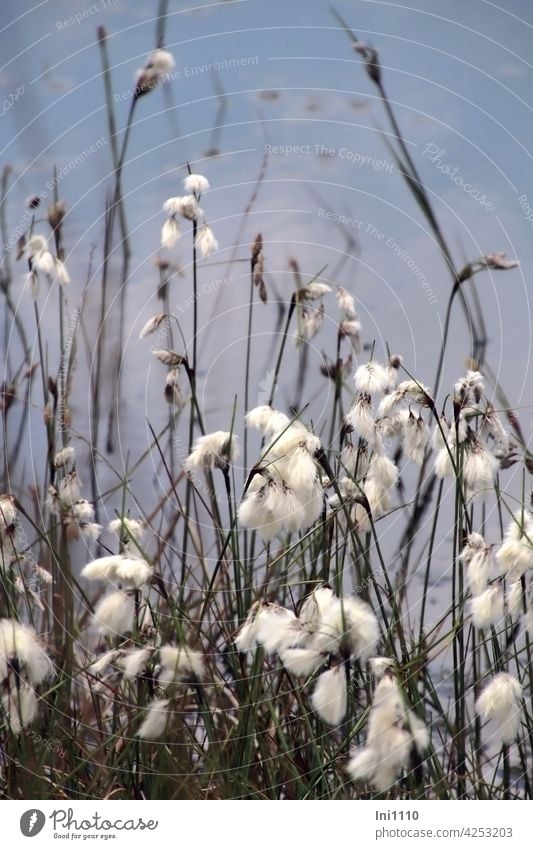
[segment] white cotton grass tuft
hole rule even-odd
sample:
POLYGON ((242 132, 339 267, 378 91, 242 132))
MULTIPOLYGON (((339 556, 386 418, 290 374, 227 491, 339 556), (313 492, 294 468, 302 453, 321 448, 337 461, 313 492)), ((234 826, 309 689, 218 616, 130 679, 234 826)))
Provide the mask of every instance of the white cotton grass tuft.
POLYGON ((115 586, 127 586, 138 589, 152 579, 152 568, 146 561, 135 557, 119 554, 102 557, 88 563, 81 571, 81 575, 89 580, 97 580, 106 581, 115 586))
POLYGON ((53 673, 53 665, 44 649, 39 642, 34 630, 30 627, 23 625, 12 619, 0 619, 0 681, 5 681, 9 676, 9 671, 15 661, 19 668, 21 676, 26 679, 30 684, 35 686, 52 677, 53 673))
POLYGON ((3 718, 6 722, 12 734, 19 735, 24 728, 32 724, 36 720, 38 709, 38 699, 33 689, 26 684, 22 683, 3 694, 1 701, 3 718))
POLYGON ((166 687, 173 683, 184 683, 201 681, 205 676, 205 665, 202 653, 182 646, 176 647, 168 645, 161 647, 159 651, 159 666, 155 673, 159 686, 166 687))
POLYGON ((467 569, 467 580, 472 596, 480 596, 485 590, 489 581, 493 575, 492 546, 485 546, 484 548, 476 552, 469 562, 467 569))
POLYGON ((408 459, 421 466, 424 460, 426 446, 429 439, 429 430, 422 416, 415 416, 410 410, 403 425, 403 448, 408 459))
POLYGON ((400 688, 392 675, 385 674, 378 683, 369 715, 366 746, 353 750, 347 770, 353 780, 369 782, 378 792, 386 792, 409 766, 413 751, 420 758, 429 745, 429 735, 425 724, 405 704, 400 688))
POLYGON ((87 671, 92 675, 104 677, 111 672, 115 673, 117 668, 117 663, 121 655, 119 651, 113 649, 105 652, 98 656, 89 666, 87 671))
POLYGON ((528 569, 533 568, 533 517, 530 511, 526 510, 515 514, 506 529, 504 539, 496 554, 496 559, 503 573, 512 581, 522 576, 528 569))
POLYGON ((378 680, 386 674, 390 674, 395 667, 395 663, 393 659, 389 657, 376 656, 369 658, 368 662, 372 675, 378 680))
POLYGON ((78 475, 75 469, 73 469, 60 481, 59 488, 59 497, 65 506, 70 506, 81 498, 81 488, 82 484, 78 475))
POLYGON ((132 649, 119 659, 119 663, 123 670, 125 678, 131 680, 137 678, 145 672, 148 663, 153 654, 153 650, 149 648, 132 649))
POLYGON ((93 505, 85 499, 80 499, 73 504, 69 513, 64 516, 64 520, 67 532, 67 539, 78 539, 80 532, 86 540, 95 540, 100 536, 102 529, 101 525, 94 522, 95 512, 93 505))
MULTIPOLYGON (((341 454, 341 462, 342 466, 351 477, 358 480, 364 478, 368 470, 370 459, 369 443, 363 439, 359 439, 356 446, 351 442, 345 442, 341 454)), ((341 485, 351 482, 346 478, 339 479, 339 488, 343 489, 341 485)), ((348 497, 347 493, 343 494, 348 497)))
POLYGON ((135 79, 136 86, 134 94, 135 99, 145 95, 167 80, 169 75, 175 66, 175 61, 171 53, 161 48, 156 48, 148 57, 144 68, 136 72, 135 79))
POLYGON ((373 416, 371 396, 365 392, 360 392, 356 397, 354 404, 346 415, 344 423, 347 430, 355 432, 359 436, 368 442, 372 442, 375 435, 375 428, 376 424, 373 416))
POLYGON ((344 287, 337 286, 337 290, 336 295, 339 308, 343 314, 344 318, 350 321, 357 319, 357 315, 354 298, 344 287))
POLYGON ((476 713, 481 719, 494 722, 495 728, 495 736, 504 743, 512 743, 516 738, 520 728, 520 719, 522 696, 522 687, 517 678, 505 672, 501 672, 494 676, 483 689, 476 702, 476 713))
POLYGON ((300 290, 301 295, 307 300, 316 300, 321 298, 332 291, 330 285, 317 281, 313 281, 300 290))
POLYGON ((297 647, 292 647, 280 650, 280 660, 285 669, 291 674, 297 677, 307 677, 314 673, 324 662, 327 656, 313 648, 297 647))
POLYGON ((164 320, 169 318, 166 313, 161 313, 154 316, 147 321, 143 327, 139 335, 139 339, 142 339, 150 335, 157 330, 164 320))
POLYGON ((26 248, 31 270, 44 274, 49 277, 53 276, 56 268, 55 259, 48 249, 46 240, 41 235, 34 235, 28 241, 26 248))
POLYGON ((393 412, 398 405, 408 402, 413 402, 418 404, 423 407, 433 408, 434 404, 431 394, 428 388, 418 381, 411 379, 399 383, 393 391, 391 391, 397 380, 397 370, 400 364, 401 358, 392 356, 386 371, 388 378, 388 383, 385 389, 385 393, 380 402, 377 412, 377 417, 380 418, 388 416, 393 412), (390 365, 391 360, 395 363, 397 363, 397 367, 390 365))
POLYGON ((354 378, 357 391, 370 394, 381 393, 385 391, 390 385, 390 377, 385 367, 373 360, 358 367, 354 378))
POLYGON ((169 217, 163 225, 161 233, 161 246, 167 249, 171 249, 176 243, 181 236, 181 232, 174 216, 169 217))
POLYGON ((67 465, 74 465, 76 458, 75 450, 73 446, 67 446, 59 451, 54 458, 54 468, 58 469, 62 468, 67 465))
POLYGON ((323 721, 332 726, 338 725, 346 715, 347 705, 347 687, 346 676, 343 664, 339 665, 320 674, 317 680, 312 694, 311 701, 313 708, 323 721))
MULTIPOLYGON (((353 350, 355 353, 359 353, 361 344, 360 336, 362 328, 361 322, 354 319, 343 319, 339 325, 339 335, 349 339, 353 350)), ((346 366, 351 363, 351 357, 343 364, 346 366)))
POLYGON ((443 446, 438 452, 435 461, 434 467, 435 475, 440 479, 453 476, 455 473, 453 458, 453 445, 448 444, 447 446, 443 446))
MULTIPOLYGON (((275 412, 271 406, 267 405, 262 405, 248 411, 246 414, 245 419, 246 426, 262 431, 264 433, 275 412)), ((289 417, 285 416, 287 426, 290 422, 289 417)))
POLYGON ((167 699, 156 699, 149 703, 148 708, 142 723, 136 733, 139 738, 146 740, 154 740, 158 739, 166 732, 170 717, 169 706, 171 701, 167 699))
POLYGON ((399 477, 399 472, 398 468, 392 460, 384 453, 374 453, 369 464, 368 476, 373 480, 381 487, 386 490, 392 489, 398 481, 399 477))
POLYGON ((255 475, 248 484, 238 511, 239 522, 244 527, 257 530, 264 542, 268 542, 283 531, 292 532, 310 528, 321 514, 324 504, 323 488, 319 477, 316 456, 321 448, 320 439, 309 431, 300 421, 292 421, 283 413, 264 405, 247 412, 246 425, 262 431, 268 441, 261 458, 262 467, 257 466, 255 475))
POLYGON ((304 599, 298 616, 292 611, 273 603, 255 602, 234 640, 237 651, 250 652, 260 646, 269 654, 277 654, 281 663, 288 672, 298 678, 308 678, 326 664, 330 667, 317 678, 311 701, 313 708, 327 724, 337 725, 345 715, 347 708, 347 687, 344 663, 352 657, 363 662, 375 652, 379 634, 379 625, 369 605, 354 597, 338 598, 328 585, 319 585, 304 599))
POLYGON ((59 283, 64 286, 69 284, 71 281, 71 279, 65 264, 60 260, 56 258, 54 260, 54 268, 56 277, 59 283))
POLYGON ((459 379, 454 386, 454 394, 456 402, 463 406, 470 404, 470 403, 479 404, 484 392, 484 383, 482 374, 476 370, 468 370, 466 376, 459 379))
POLYGON ((304 599, 300 609, 299 619, 309 631, 316 632, 324 615, 336 604, 337 598, 332 589, 328 584, 318 586, 304 599))
POLYGON ((188 220, 193 221, 197 221, 203 216, 203 212, 198 203, 197 198, 193 195, 186 195, 184 196, 178 196, 167 199, 163 206, 164 211, 172 218, 179 215, 188 220))
POLYGON ((332 667, 325 676, 321 675, 312 700, 313 706, 326 722, 335 725, 346 714, 346 681, 343 664, 350 657, 363 661, 375 652, 379 634, 378 622, 368 604, 350 596, 339 600, 328 585, 320 585, 303 602, 298 616, 292 611, 277 604, 257 602, 251 607, 245 622, 241 626, 235 638, 235 645, 238 651, 249 652, 260 646, 269 654, 277 654, 281 663, 290 674, 300 678, 307 678, 328 662, 332 667))
POLYGON ((184 178, 184 185, 185 191, 191 194, 199 195, 209 190, 210 186, 209 182, 205 176, 195 173, 191 173, 184 178))
POLYGON ((318 308, 302 307, 299 312, 297 344, 303 341, 311 342, 321 329, 323 322, 325 313, 323 304, 318 308))
MULTIPOLYGON (((163 209, 168 217, 162 228, 161 237, 161 246, 167 249, 171 249, 182 235, 177 220, 178 215, 190 221, 198 221, 203 217, 203 212, 198 203, 197 196, 192 195, 179 196, 168 198, 163 205, 163 209)), ((210 243, 209 235, 206 235, 200 249, 201 252, 204 247, 208 248, 210 243)), ((211 245, 214 239, 211 233, 211 245)))
POLYGON ((260 606, 261 602, 255 602, 248 612, 246 620, 240 628, 234 640, 235 645, 238 651, 244 653, 251 651, 256 648, 258 644, 256 639, 257 629, 255 622, 260 606))
POLYGON ((482 441, 476 437, 471 436, 465 455, 463 467, 463 477, 469 493, 474 493, 492 487, 495 477, 500 465, 498 460, 482 441))
POLYGON ((227 470, 231 462, 238 457, 237 436, 230 432, 217 431, 198 438, 191 453, 184 462, 184 468, 189 472, 195 469, 204 469, 217 468, 223 470, 227 470))
POLYGON ((315 479, 308 490, 297 492, 283 480, 278 481, 271 478, 265 483, 261 484, 257 476, 252 483, 239 507, 238 514, 239 522, 243 527, 257 530, 264 542, 268 542, 284 531, 293 532, 311 527, 321 514, 323 503, 323 494, 319 482, 315 479))
POLYGON ((132 539, 139 543, 143 540, 145 533, 145 524, 140 520, 127 517, 123 517, 110 521, 107 527, 108 531, 115 534, 120 538, 132 539))
POLYGON ((293 612, 275 603, 259 603, 253 606, 245 622, 239 631, 235 639, 235 644, 238 650, 242 652, 250 651, 260 645, 269 655, 288 647, 298 646, 303 637, 299 621, 293 612))
POLYGON ((97 605, 94 612, 93 621, 102 635, 113 638, 119 636, 124 636, 132 632, 134 623, 135 608, 134 601, 131 595, 121 591, 117 591, 103 597, 97 605))
POLYGON ((488 587, 484 592, 472 598, 470 603, 473 625, 479 629, 486 629, 490 627, 503 624, 505 612, 504 599, 504 592, 501 584, 497 583, 488 587))
POLYGON ((466 568, 466 575, 470 591, 473 596, 479 596, 486 590, 489 580, 494 577, 494 572, 492 552, 492 545, 486 545, 482 535, 475 533, 471 533, 468 538, 465 545, 460 555, 461 560, 466 568))
POLYGON ((198 231, 195 242, 195 247, 202 257, 207 257, 218 250, 218 243, 211 229, 207 224, 203 224, 198 231))
POLYGON ((354 656, 363 661, 374 654, 379 637, 379 627, 377 619, 368 604, 354 597, 345 597, 341 599, 334 598, 321 615, 313 642, 313 646, 323 652, 339 653, 343 655, 354 656))
POLYGON ((510 616, 516 619, 520 618, 523 612, 523 593, 521 580, 517 580, 508 585, 508 587, 505 595, 505 602, 507 610, 510 616))

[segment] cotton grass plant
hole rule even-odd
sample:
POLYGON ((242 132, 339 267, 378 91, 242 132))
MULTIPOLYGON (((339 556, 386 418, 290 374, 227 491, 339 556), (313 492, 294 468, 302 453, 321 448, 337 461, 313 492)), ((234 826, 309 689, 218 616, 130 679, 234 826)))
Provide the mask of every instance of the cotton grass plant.
MULTIPOLYGON (((378 54, 347 30, 381 99, 395 134, 391 150, 451 272, 451 289, 436 376, 415 375, 401 352, 380 351, 366 336, 351 293, 320 271, 308 280, 293 263, 295 285, 276 343, 272 384, 264 403, 253 404, 254 332, 274 319, 268 277, 268 240, 259 233, 243 249, 250 271, 244 386, 230 386, 234 409, 209 430, 199 388, 198 289, 203 263, 219 249, 207 219, 209 178, 185 165, 183 194, 166 199, 160 244, 167 250, 188 238, 193 314, 188 334, 169 308, 167 264, 162 272, 163 311, 144 319, 139 339, 149 340, 166 331, 151 353, 168 371, 161 379, 161 404, 169 407, 168 425, 158 433, 151 424, 149 450, 130 454, 125 475, 116 472, 116 487, 102 492, 96 471, 104 406, 98 383, 105 362, 105 339, 95 347, 89 461, 73 446, 85 423, 72 421, 69 402, 76 359, 75 346, 53 375, 38 311, 43 285, 57 288, 63 352, 63 288, 70 285, 60 227, 65 209, 57 197, 46 224, 34 220, 19 249, 28 265, 27 296, 34 299, 40 363, 29 362, 26 330, 14 319, 25 362, 3 394, 6 478, 11 485, 0 498, 0 792, 5 798, 392 799, 533 798, 531 738, 533 517, 528 500, 530 459, 516 414, 509 408, 486 360, 478 325, 473 318, 474 355, 453 386, 442 386, 450 317, 457 301, 470 316, 464 283, 492 269, 511 273, 516 264, 495 251, 457 270, 387 99, 378 54), (18 450, 7 438, 10 406, 34 374, 42 379, 45 471, 30 495, 8 472, 18 450), (306 409, 307 344, 319 335, 326 315, 337 327, 337 349, 326 353, 319 380, 333 388, 326 424, 317 433, 306 409), (453 527, 446 556, 452 575, 444 611, 432 622, 426 606, 436 543, 444 535, 445 487, 453 493, 453 527), (167 493, 145 511, 129 479, 149 456, 156 458, 167 493), (300 403, 280 410, 273 402, 291 345, 298 347, 300 403), (411 609, 413 540, 427 534, 421 604, 411 609), (404 524, 398 553, 384 554, 381 528, 392 514, 404 524), (521 503, 506 492, 507 473, 523 467, 521 503), (106 527, 102 522, 107 503, 118 496, 121 507, 106 527), (438 677, 443 657, 452 668, 447 691, 438 677), (487 513, 496 507, 501 533, 486 527, 487 513), (186 449, 175 457, 178 433, 186 449)), ((165 79, 175 62, 160 42, 137 75, 121 149, 114 150, 113 201, 107 209, 100 320, 108 307, 107 274, 118 219, 123 253, 122 292, 128 276, 129 250, 121 180, 134 111, 165 79)), ((110 121, 113 125, 111 76, 105 33, 99 33, 110 121)), ((116 360, 122 362, 123 311, 116 360)))

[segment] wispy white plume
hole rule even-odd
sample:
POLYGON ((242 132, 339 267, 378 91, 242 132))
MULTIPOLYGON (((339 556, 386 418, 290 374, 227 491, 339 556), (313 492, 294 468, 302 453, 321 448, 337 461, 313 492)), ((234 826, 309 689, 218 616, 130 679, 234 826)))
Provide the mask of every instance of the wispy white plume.
POLYGON ((312 707, 326 723, 333 726, 339 724, 346 714, 347 706, 347 687, 346 676, 343 664, 340 664, 322 673, 317 679, 311 699, 312 707))
POLYGON ((502 586, 498 583, 491 586, 479 595, 471 599, 471 605, 472 619, 476 628, 480 629, 484 629, 501 624, 504 617, 504 595, 502 586))
POLYGON ((149 703, 147 712, 140 727, 137 731, 137 736, 146 740, 155 740, 161 737, 166 731, 170 717, 169 706, 171 701, 167 699, 156 699, 149 703))
POLYGON ((100 632, 105 636, 114 637, 123 636, 133 631, 134 615, 135 610, 133 597, 121 591, 117 591, 103 597, 96 607, 94 614, 94 622, 100 632))
POLYGON ((230 432, 218 431, 198 438, 192 452, 186 459, 184 464, 185 470, 217 468, 224 470, 228 468, 229 464, 238 456, 237 437, 230 432))
POLYGON ((516 678, 504 671, 494 676, 484 688, 476 702, 476 712, 483 720, 491 720, 495 725, 495 734, 504 743, 510 743, 514 741, 518 734, 520 726, 520 719, 522 692, 522 686, 516 678))

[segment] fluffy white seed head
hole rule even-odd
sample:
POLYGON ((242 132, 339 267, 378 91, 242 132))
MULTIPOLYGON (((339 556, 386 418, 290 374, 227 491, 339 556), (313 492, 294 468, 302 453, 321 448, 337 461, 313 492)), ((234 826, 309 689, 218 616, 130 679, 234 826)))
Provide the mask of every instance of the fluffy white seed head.
POLYGON ((58 281, 62 286, 67 285, 71 282, 71 278, 65 265, 62 261, 56 258, 54 261, 54 265, 55 273, 58 281))
POLYGON ((15 660, 21 671, 21 675, 32 685, 38 685, 53 675, 53 666, 47 654, 39 642, 33 629, 12 619, 1 619, 0 624, 0 682, 8 678, 8 671, 15 660))
POLYGON ((404 436, 403 447, 407 458, 421 466, 424 459, 425 449, 429 439, 429 431, 425 422, 421 416, 415 416, 410 411, 404 423, 403 438, 404 436))
MULTIPOLYGON (((245 420, 247 426, 265 432, 268 424, 276 413, 270 405, 261 405, 247 412, 245 420)), ((285 424, 288 425, 290 420, 285 416, 286 421, 285 424)))
POLYGON ((318 650, 324 652, 341 653, 345 656, 354 656, 363 661, 374 654, 379 636, 379 626, 376 618, 368 604, 352 597, 346 597, 342 599, 334 598, 321 615, 319 621, 313 641, 313 646, 318 650))
POLYGON ((153 652, 148 648, 141 648, 128 651, 124 656, 120 658, 119 663, 124 672, 124 677, 131 680, 139 676, 144 672, 153 652))
POLYGON ((128 594, 118 591, 103 597, 97 605, 95 609, 93 620, 99 631, 102 635, 110 637, 124 636, 133 630, 134 614, 134 599, 128 594))
POLYGON ((358 367, 355 374, 355 385, 357 391, 370 394, 381 393, 387 389, 390 383, 390 379, 385 367, 374 361, 371 361, 358 367))
POLYGON ((413 748, 422 753, 429 745, 429 736, 426 726, 413 712, 406 708, 400 689, 391 675, 385 673, 377 686, 369 717, 366 747, 354 750, 348 766, 348 772, 354 781, 365 781, 373 785, 379 792, 386 792, 408 766, 413 748))
POLYGON ((324 283, 318 281, 314 281, 309 284, 300 290, 301 296, 308 300, 316 300, 331 292, 331 287, 324 283))
POLYGON ((385 674, 389 674, 394 669, 395 663, 393 658, 377 656, 375 657, 371 657, 368 662, 372 673, 377 680, 381 679, 385 674))
POLYGON ((317 679, 311 699, 313 708, 325 723, 332 726, 338 725, 346 715, 347 705, 347 686, 344 666, 341 664, 322 673, 317 679))
POLYGON ((25 684, 21 684, 18 688, 12 688, 2 696, 2 712, 12 734, 17 735, 21 733, 22 729, 32 724, 36 719, 38 708, 38 702, 37 697, 32 688, 25 684))
POLYGON ((161 246, 170 250, 176 243, 180 237, 181 233, 178 225, 174 216, 169 217, 163 225, 161 233, 161 246))
POLYGON ((202 257, 207 257, 218 250, 218 243, 210 227, 205 224, 199 229, 195 243, 196 248, 202 257))
POLYGON ((513 676, 505 672, 501 672, 494 676, 484 688, 476 702, 476 712, 483 720, 492 720, 496 726, 495 733, 504 743, 510 743, 515 739, 519 731, 522 691, 522 687, 519 681, 513 676))
POLYGON ((201 653, 182 646, 176 647, 168 645, 160 647, 159 654, 159 668, 157 674, 158 683, 162 686, 167 686, 173 683, 184 683, 202 680, 205 676, 205 668, 204 659, 201 653))
POLYGON ((192 452, 185 461, 184 466, 186 470, 217 468, 224 470, 228 468, 229 464, 238 456, 237 439, 236 435, 229 432, 218 431, 198 438, 192 452))
POLYGON ((54 467, 58 469, 70 464, 70 465, 74 465, 76 458, 75 450, 73 446, 67 446, 61 450, 55 455, 54 460, 54 467))
POLYGON ((345 289, 339 286, 338 285, 336 294, 338 305, 347 320, 352 320, 358 319, 353 296, 345 289))
POLYGON ((508 587, 505 598, 506 607, 510 615, 515 619, 521 617, 523 610, 523 594, 521 581, 518 580, 511 583, 508 587))
POLYGON ((170 700, 166 699, 156 699, 149 704, 147 713, 146 713, 142 723, 137 732, 137 736, 146 740, 155 740, 160 738, 165 732, 169 723, 170 715, 169 708, 170 700))
POLYGON ((204 176, 193 173, 184 178, 184 187, 186 192, 196 194, 198 195, 209 190, 210 186, 209 181, 204 176))
POLYGON ((311 648, 300 647, 283 649, 280 654, 280 661, 288 672, 297 677, 307 677, 316 671, 325 660, 325 656, 316 650, 311 648))
POLYGON ((188 220, 195 221, 202 217, 203 213, 199 206, 197 199, 194 195, 187 195, 183 196, 178 196, 167 199, 163 206, 164 211, 172 218, 179 215, 188 220))
POLYGON ((150 581, 152 574, 152 569, 147 562, 139 558, 122 555, 112 555, 93 560, 82 569, 81 575, 89 580, 103 580, 115 585, 139 588, 150 581))
POLYGON ((357 397, 355 403, 345 417, 345 426, 362 438, 369 442, 373 441, 375 433, 375 421, 373 415, 371 397, 367 392, 360 392, 357 397))
POLYGON ((170 52, 160 48, 158 48, 151 53, 146 64, 151 66, 161 75, 168 74, 175 66, 175 61, 173 56, 170 52))
POLYGON ((479 596, 486 590, 488 582, 493 576, 492 546, 485 546, 475 551, 468 561, 467 570, 467 579, 470 591, 473 596, 479 596))
POLYGON ((471 599, 471 607, 472 619, 475 627, 479 629, 484 629, 501 624, 504 616, 504 595, 502 586, 499 583, 491 586, 479 595, 471 599))
POLYGON ((122 517, 111 521, 107 526, 107 530, 115 534, 120 538, 132 538, 140 543, 142 541, 145 534, 145 524, 140 520, 127 517, 122 517))
POLYGON ((466 452, 463 468, 463 476, 468 489, 472 493, 492 487, 496 473, 499 467, 499 461, 481 440, 475 438, 466 452))

